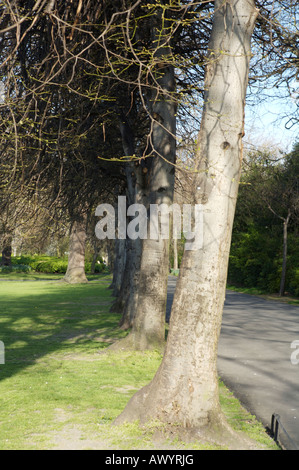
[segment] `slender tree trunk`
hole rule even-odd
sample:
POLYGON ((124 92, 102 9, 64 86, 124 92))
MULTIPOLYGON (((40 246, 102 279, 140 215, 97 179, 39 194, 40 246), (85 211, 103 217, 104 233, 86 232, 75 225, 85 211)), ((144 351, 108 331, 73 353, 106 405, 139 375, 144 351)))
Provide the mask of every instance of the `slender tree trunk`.
MULTIPOLYGON (((127 253, 126 246, 127 240, 119 237, 118 230, 116 230, 117 236, 114 242, 114 255, 113 276, 113 280, 110 288, 113 289, 113 296, 116 297, 116 300, 112 306, 111 311, 122 312, 123 304, 122 298, 124 294, 122 287, 123 285, 125 268, 127 260, 127 253)), ((116 225, 118 225, 119 216, 118 211, 118 204, 116 204, 115 212, 116 216, 116 225)))
POLYGON ((106 242, 107 242, 106 246, 107 260, 107 266, 111 273, 112 272, 113 272, 114 267, 115 255, 114 244, 114 240, 111 240, 107 239, 106 242))
POLYGON ((17 256, 20 255, 20 249, 22 244, 22 240, 20 232, 18 228, 19 227, 17 227, 14 232, 14 234, 12 240, 12 254, 13 256, 17 256))
POLYGON ((291 215, 290 209, 289 211, 288 209, 288 214, 286 218, 283 223, 283 258, 282 269, 281 280, 280 285, 279 296, 284 296, 285 290, 286 271, 287 265, 287 247, 288 229, 288 225, 291 215))
POLYGON ((173 268, 176 272, 178 269, 178 245, 177 240, 175 237, 173 240, 173 247, 174 259, 173 268))
POLYGON ((86 215, 82 215, 79 219, 79 217, 74 220, 71 227, 70 234, 69 248, 68 265, 66 273, 64 277, 65 281, 72 284, 77 283, 84 283, 88 282, 85 272, 85 255, 86 233, 86 229, 87 219, 86 215))
POLYGON ((91 268, 90 272, 91 274, 95 274, 95 270, 97 258, 98 257, 99 249, 96 244, 97 243, 94 243, 94 247, 93 256, 91 264, 91 268))
POLYGON ((203 205, 203 246, 197 251, 185 251, 173 302, 168 339, 163 361, 151 383, 135 394, 121 415, 117 418, 116 423, 138 419, 142 422, 157 419, 174 426, 178 432, 178 424, 186 431, 205 432, 209 437, 209 429, 215 439, 215 427, 223 431, 227 429, 219 404, 217 364, 217 351, 225 293, 230 243, 241 168, 244 109, 250 57, 250 41, 257 12, 253 0, 216 0, 213 24, 209 47, 210 54, 206 72, 206 90, 197 157, 199 173, 194 177, 195 203, 203 205))

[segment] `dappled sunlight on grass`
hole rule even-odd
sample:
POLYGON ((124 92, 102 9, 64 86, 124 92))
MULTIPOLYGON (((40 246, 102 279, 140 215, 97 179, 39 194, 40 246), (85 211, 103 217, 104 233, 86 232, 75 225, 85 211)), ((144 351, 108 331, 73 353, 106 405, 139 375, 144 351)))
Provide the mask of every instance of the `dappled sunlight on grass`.
MULTIPOLYGON (((169 440, 160 425, 150 425, 142 429, 135 423, 112 427, 113 421, 123 410, 135 392, 151 381, 162 359, 160 352, 112 351, 106 347, 126 335, 118 326, 120 315, 109 311, 112 301, 109 278, 103 276, 87 284, 74 285, 53 281, 0 282, 1 313, 0 320, 0 339, 5 344, 5 364, 0 366, 0 420, 1 424, 0 449, 140 449, 144 448, 159 449, 175 449, 192 448, 181 442, 169 440)), ((201 448, 201 443, 197 443, 193 448, 201 448)))

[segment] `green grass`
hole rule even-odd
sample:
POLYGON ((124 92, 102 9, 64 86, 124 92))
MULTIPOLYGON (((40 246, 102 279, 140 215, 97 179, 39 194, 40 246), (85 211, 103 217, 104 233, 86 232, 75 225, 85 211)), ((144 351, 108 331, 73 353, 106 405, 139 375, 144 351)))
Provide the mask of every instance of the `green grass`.
MULTIPOLYGON (((58 273, 40 273, 32 271, 28 272, 0 272, 0 280, 13 281, 22 281, 26 280, 27 281, 42 280, 47 281, 51 280, 55 281, 62 279, 64 276, 64 274, 58 273)), ((101 279, 108 274, 88 274, 87 272, 86 276, 88 280, 94 280, 101 279)))
MULTIPOLYGON (((42 275, 37 282, 30 274, 24 276, 25 281, 0 282, 1 313, 0 318, 0 339, 5 343, 5 364, 0 366, 0 450, 68 448, 83 449, 140 449, 191 448, 181 442, 165 440, 162 444, 155 441, 156 427, 153 423, 142 430, 135 423, 115 427, 110 424, 119 415, 134 392, 150 381, 161 362, 161 355, 157 352, 107 352, 108 345, 126 334, 117 327, 119 315, 108 312, 111 304, 110 277, 102 275, 93 277, 93 281, 87 284, 69 285, 42 275)), ((269 448, 274 448, 273 443, 257 420, 249 415, 221 384, 221 399, 226 413, 234 426, 254 436, 257 441, 269 448)), ((202 448, 200 442, 192 448, 202 448)))
POLYGON ((259 422, 255 416, 250 414, 245 408, 241 406, 239 401, 234 396, 232 392, 220 380, 220 403, 228 421, 233 428, 249 436, 253 440, 258 442, 267 448, 277 449, 276 445, 265 431, 263 425, 259 422))

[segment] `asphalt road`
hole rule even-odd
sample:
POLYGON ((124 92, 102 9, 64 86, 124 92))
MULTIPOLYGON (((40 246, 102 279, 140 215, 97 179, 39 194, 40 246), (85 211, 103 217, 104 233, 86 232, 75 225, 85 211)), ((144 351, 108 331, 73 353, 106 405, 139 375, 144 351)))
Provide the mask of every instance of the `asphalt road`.
MULTIPOLYGON (((221 378, 243 405, 263 423, 265 427, 270 428, 273 413, 279 414, 278 440, 287 450, 299 450, 299 307, 276 301, 270 301, 254 296, 227 291, 218 352, 218 370, 221 378), (298 345, 294 344, 293 341, 298 341, 298 345)), ((176 278, 169 277, 167 315, 170 311, 176 278)))

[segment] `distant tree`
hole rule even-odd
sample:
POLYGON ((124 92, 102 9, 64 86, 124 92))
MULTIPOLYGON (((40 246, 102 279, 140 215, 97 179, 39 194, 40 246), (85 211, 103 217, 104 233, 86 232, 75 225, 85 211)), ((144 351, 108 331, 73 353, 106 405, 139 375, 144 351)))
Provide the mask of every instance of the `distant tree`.
MULTIPOLYGON (((240 258, 235 261, 231 260, 235 267, 238 263, 244 272, 247 264, 248 278, 250 283, 255 283, 255 287, 260 287, 266 290, 270 288, 266 277, 278 276, 278 271, 273 272, 273 264, 281 255, 282 261, 280 272, 279 294, 284 296, 287 268, 288 236, 288 230, 291 223, 292 231, 298 222, 298 150, 296 145, 294 151, 287 155, 275 155, 270 149, 263 149, 249 152, 245 162, 239 195, 235 224, 235 235, 233 241, 232 256, 240 258), (255 237, 255 244, 256 254, 247 252, 248 260, 242 257, 238 249, 238 233, 245 234, 247 231, 248 249, 250 233, 255 237), (281 243, 281 229, 279 225, 280 220, 283 225, 283 243, 281 243), (268 235, 271 239, 266 247, 263 240, 268 235), (256 237, 260 237, 262 254, 258 249, 258 243, 256 237), (266 263, 264 257, 267 252, 269 257, 266 263), (255 273, 250 274, 250 269, 255 269, 255 273), (266 266, 268 262, 268 273, 266 273, 266 266)), ((244 254, 246 257, 246 247, 244 246, 244 254)), ((242 276, 239 276, 238 280, 242 282, 242 276)), ((236 268, 235 277, 238 277, 237 273, 238 269, 236 268)))

